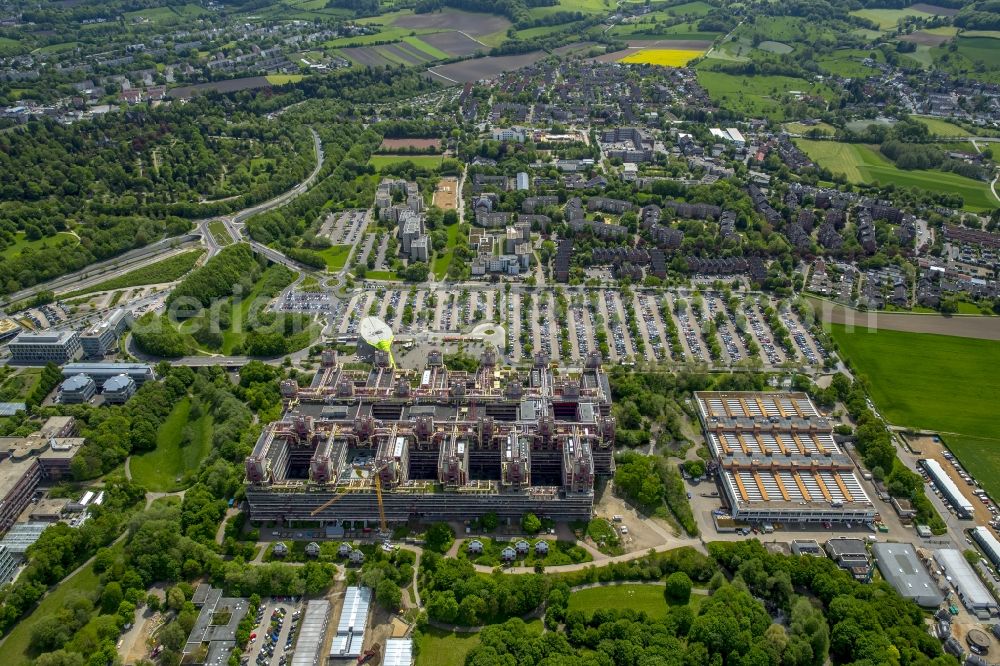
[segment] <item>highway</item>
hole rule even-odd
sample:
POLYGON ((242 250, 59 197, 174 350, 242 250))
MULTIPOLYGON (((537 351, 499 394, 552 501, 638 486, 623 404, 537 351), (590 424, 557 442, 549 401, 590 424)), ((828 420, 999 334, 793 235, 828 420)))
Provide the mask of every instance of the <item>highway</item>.
MULTIPOLYGON (((230 216, 208 218, 196 221, 196 229, 180 236, 167 238, 141 248, 135 249, 104 261, 89 265, 83 269, 19 291, 6 297, 3 302, 8 303, 24 300, 42 291, 50 290, 55 292, 76 290, 108 280, 168 256, 165 252, 184 246, 189 248, 200 240, 208 247, 210 256, 220 249, 208 229, 209 222, 221 219, 235 242, 243 240, 242 223, 252 216, 284 205, 307 190, 317 178, 323 164, 324 153, 319 135, 311 127, 317 164, 307 178, 293 188, 270 200, 242 210, 230 216)), ((269 258, 299 270, 301 266, 274 250, 251 242, 251 247, 269 258)))

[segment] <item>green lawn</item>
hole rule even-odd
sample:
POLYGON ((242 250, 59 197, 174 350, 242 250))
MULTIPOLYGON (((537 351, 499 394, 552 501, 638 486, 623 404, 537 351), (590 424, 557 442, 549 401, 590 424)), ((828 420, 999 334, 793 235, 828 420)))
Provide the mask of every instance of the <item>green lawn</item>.
POLYGON ((957 38, 958 52, 973 62, 982 62, 994 69, 1000 67, 1000 40, 990 37, 967 37, 963 35, 957 38))
POLYGON ((443 279, 446 275, 451 263, 454 251, 458 238, 461 225, 456 224, 447 227, 448 241, 447 246, 436 255, 432 266, 432 270, 435 276, 439 279, 443 279))
POLYGON ((332 272, 336 272, 342 269, 347 262, 352 246, 350 245, 335 245, 318 252, 326 261, 328 271, 332 272))
POLYGON ((967 468, 991 493, 1000 495, 1000 424, 995 417, 1000 401, 1000 345, 996 341, 884 330, 871 333, 860 327, 850 334, 843 325, 832 325, 832 334, 844 356, 852 362, 853 367, 870 380, 872 400, 892 424, 938 431, 967 468))
POLYGON ((657 585, 623 584, 614 586, 596 587, 572 592, 569 599, 569 611, 578 610, 588 615, 598 610, 618 608, 644 611, 651 617, 665 617, 668 607, 664 594, 664 587, 657 585))
POLYGON ((95 597, 100 583, 98 575, 94 572, 93 565, 86 567, 72 577, 61 582, 41 602, 33 612, 14 627, 7 636, 0 649, 5 666, 26 666, 31 662, 27 653, 32 629, 39 621, 53 614, 59 609, 65 606, 67 601, 79 593, 95 597))
POLYGON ((466 654, 471 650, 479 645, 480 639, 478 633, 462 633, 446 632, 429 626, 419 636, 417 646, 419 650, 416 659, 416 666, 464 666, 466 654))
POLYGON ((364 279, 373 280, 397 281, 400 279, 394 271, 384 270, 383 271, 369 270, 366 274, 364 279))
POLYGON ((233 241, 232 237, 221 220, 217 220, 209 223, 209 231, 217 245, 224 246, 231 244, 233 241))
POLYGON ((902 170, 877 152, 876 148, 865 145, 803 139, 795 139, 796 144, 816 163, 834 173, 842 173, 851 183, 866 184, 879 183, 883 185, 893 184, 905 187, 914 187, 935 192, 962 195, 965 209, 975 211, 990 210, 999 204, 992 196, 988 183, 967 178, 953 173, 930 170, 902 170))
POLYGON ((176 404, 157 433, 157 446, 155 450, 133 457, 129 463, 133 480, 154 492, 172 492, 188 487, 184 477, 190 472, 197 471, 202 461, 210 452, 212 440, 212 416, 206 412, 192 423, 193 433, 193 440, 182 446, 182 434, 189 421, 191 402, 188 397, 176 404))
POLYGON ((842 49, 816 57, 817 64, 824 70, 832 74, 844 77, 859 78, 866 78, 873 75, 877 70, 866 66, 861 62, 870 55, 870 51, 857 49, 842 49))
POLYGON ((71 298, 87 294, 150 284, 158 284, 177 280, 190 271, 204 253, 202 249, 180 253, 168 258, 131 271, 123 275, 87 288, 64 294, 61 298, 71 298))
MULTIPOLYGON (((414 666, 464 666, 467 653, 479 645, 481 641, 478 633, 463 633, 447 632, 433 627, 429 627, 418 634, 416 641, 417 654, 414 666)), ((540 620, 533 620, 525 623, 529 630, 539 634, 542 632, 542 625, 540 620)))
POLYGON ((0 250, 0 258, 7 259, 15 258, 28 248, 35 250, 44 247, 54 247, 68 240, 74 245, 78 244, 78 240, 74 235, 67 232, 60 232, 52 237, 47 237, 36 240, 28 240, 23 232, 17 232, 15 236, 15 242, 4 249, 0 250))
MULTIPOLYGON (((798 78, 782 76, 737 76, 709 70, 699 65, 698 70, 698 80, 709 94, 713 102, 739 113, 754 117, 764 116, 776 120, 785 120, 784 104, 786 99, 793 99, 802 95, 816 96, 831 100, 833 93, 827 85, 798 78)), ((702 65, 710 61, 705 60, 702 65)))
POLYGON ((378 170, 384 169, 387 167, 408 161, 413 163, 415 166, 430 169, 434 169, 439 168, 443 159, 441 155, 372 155, 368 163, 378 170))

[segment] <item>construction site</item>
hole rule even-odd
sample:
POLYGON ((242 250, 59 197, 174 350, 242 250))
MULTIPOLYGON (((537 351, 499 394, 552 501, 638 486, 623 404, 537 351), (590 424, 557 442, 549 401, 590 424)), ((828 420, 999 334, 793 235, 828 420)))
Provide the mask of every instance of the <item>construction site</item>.
POLYGON ((552 367, 542 354, 527 372, 500 366, 495 348, 487 347, 475 372, 448 371, 440 351, 430 351, 425 370, 395 368, 387 351, 376 349, 371 369, 352 370, 340 363, 332 349, 323 353, 321 367, 307 388, 289 379, 280 384, 286 407, 283 418, 266 426, 246 463, 246 494, 252 523, 328 527, 352 521, 382 527, 414 520, 469 520, 490 512, 515 521, 528 512, 554 520, 589 520, 592 514, 595 478, 612 475, 615 431, 608 380, 598 354, 589 355, 584 368, 570 373, 552 367))

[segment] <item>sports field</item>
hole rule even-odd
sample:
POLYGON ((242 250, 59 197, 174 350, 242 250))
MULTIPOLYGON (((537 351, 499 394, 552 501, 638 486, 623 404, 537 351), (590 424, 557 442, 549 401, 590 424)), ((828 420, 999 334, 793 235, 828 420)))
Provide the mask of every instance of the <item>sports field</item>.
POLYGON ((702 55, 704 51, 680 49, 644 49, 628 55, 619 61, 623 63, 648 64, 671 67, 684 67, 692 60, 702 55))
POLYGON ((852 183, 876 183, 918 188, 934 192, 962 195, 965 209, 976 211, 989 210, 999 205, 990 192, 988 183, 971 179, 952 173, 929 170, 901 170, 880 154, 874 146, 804 139, 795 139, 796 144, 815 162, 835 174, 841 173, 852 183))
POLYGON ((210 452, 212 440, 212 417, 206 412, 191 422, 192 441, 184 443, 183 433, 188 423, 192 405, 190 399, 186 398, 176 404, 158 431, 156 449, 131 458, 129 465, 133 480, 151 491, 173 492, 186 487, 185 474, 198 470, 202 461, 210 452))
POLYGON ((855 371, 869 379, 872 400, 888 421, 895 425, 938 431, 969 471, 995 496, 1000 496, 1000 423, 996 420, 997 407, 1000 403, 1000 346, 996 341, 879 329, 876 333, 860 327, 849 333, 844 325, 832 324, 831 331, 843 356, 850 360, 855 371))

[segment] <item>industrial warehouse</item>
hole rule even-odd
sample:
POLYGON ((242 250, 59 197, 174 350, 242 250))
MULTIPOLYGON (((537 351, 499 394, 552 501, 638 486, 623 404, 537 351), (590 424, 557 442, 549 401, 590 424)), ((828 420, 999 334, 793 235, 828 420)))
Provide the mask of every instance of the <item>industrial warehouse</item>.
POLYGON ((371 370, 350 370, 339 364, 332 349, 322 353, 322 366, 308 388, 287 379, 280 387, 288 405, 283 419, 267 426, 246 461, 246 495, 253 523, 307 521, 330 527, 346 521, 381 521, 381 526, 411 520, 467 520, 492 511, 504 518, 517 519, 527 512, 556 520, 589 520, 593 509, 595 477, 612 474, 615 429, 608 381, 598 355, 589 356, 585 369, 574 374, 558 374, 541 355, 528 372, 498 366, 495 348, 487 348, 475 373, 448 371, 440 351, 430 351, 425 371, 394 369, 387 351, 378 349, 371 370))
POLYGON ((699 415, 733 519, 751 522, 808 522, 841 521, 872 522, 877 511, 856 476, 854 463, 833 440, 833 424, 819 413, 805 393, 695 392, 699 415))

